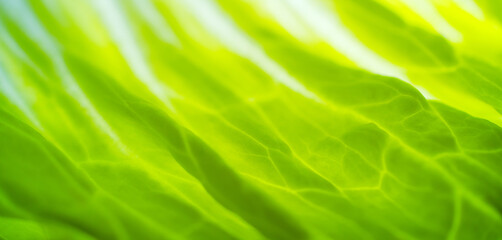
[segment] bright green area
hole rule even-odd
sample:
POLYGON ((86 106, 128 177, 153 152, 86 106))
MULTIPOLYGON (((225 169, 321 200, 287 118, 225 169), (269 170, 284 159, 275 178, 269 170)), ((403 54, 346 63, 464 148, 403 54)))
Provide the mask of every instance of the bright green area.
POLYGON ((417 14, 401 0, 323 0, 313 1, 237 0, 0 0, 0 239, 379 239, 502 239, 502 41, 502 11, 497 0, 477 0, 483 19, 476 18, 449 0, 426 1, 464 38, 459 42, 447 39, 424 17, 417 14), (374 74, 332 45, 313 24, 313 18, 298 12, 288 2, 313 2, 340 21, 360 43, 401 69, 410 82, 374 74), (272 1, 297 20, 296 27, 310 38, 301 40, 269 12, 272 1), (418 89, 431 93, 436 100, 426 99, 418 89))

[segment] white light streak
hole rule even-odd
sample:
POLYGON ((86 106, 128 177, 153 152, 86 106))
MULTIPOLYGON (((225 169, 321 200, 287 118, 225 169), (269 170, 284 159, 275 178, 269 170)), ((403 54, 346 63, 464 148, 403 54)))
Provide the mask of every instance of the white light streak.
POLYGON ((190 10, 203 26, 218 38, 220 42, 224 44, 228 49, 243 57, 247 58, 262 69, 276 81, 284 85, 308 98, 320 101, 316 95, 307 89, 293 77, 281 66, 267 55, 263 49, 236 26, 234 22, 211 0, 183 0, 182 2, 190 10))

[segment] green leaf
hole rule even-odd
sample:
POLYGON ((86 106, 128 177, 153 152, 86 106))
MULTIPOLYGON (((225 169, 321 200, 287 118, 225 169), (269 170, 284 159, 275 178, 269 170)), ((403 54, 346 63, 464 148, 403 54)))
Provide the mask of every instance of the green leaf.
POLYGON ((483 21, 457 2, 368 0, 360 1, 278 1, 154 0, 65 1, 0 0, 0 239, 502 239, 502 147, 500 42, 483 36, 496 36, 500 27, 494 1, 476 1, 487 18, 483 21), (455 42, 455 32, 466 38, 455 42), (481 24, 478 32, 472 24, 481 24))

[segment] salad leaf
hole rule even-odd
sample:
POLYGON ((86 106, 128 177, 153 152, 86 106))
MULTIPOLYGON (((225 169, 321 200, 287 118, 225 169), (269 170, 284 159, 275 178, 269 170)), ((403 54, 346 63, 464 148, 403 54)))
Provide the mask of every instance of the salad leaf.
POLYGON ((0 0, 0 170, 0 239, 502 239, 502 141, 500 89, 500 42, 477 38, 475 34, 494 34, 500 27, 494 1, 476 1, 488 20, 459 19, 469 13, 456 3, 371 0, 357 1, 306 1, 126 0, 64 1, 0 0), (482 24, 482 28, 474 33, 471 23, 482 24), (465 42, 456 40, 457 33, 466 37, 465 42))

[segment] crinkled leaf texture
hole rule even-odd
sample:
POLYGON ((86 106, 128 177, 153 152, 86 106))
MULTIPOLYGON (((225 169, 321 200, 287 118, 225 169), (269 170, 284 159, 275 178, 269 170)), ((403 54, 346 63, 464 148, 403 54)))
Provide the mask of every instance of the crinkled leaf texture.
POLYGON ((0 0, 0 239, 372 239, 502 239, 502 58, 500 5, 497 0, 462 1, 464 6, 457 1, 315 0, 185 0, 0 0))

